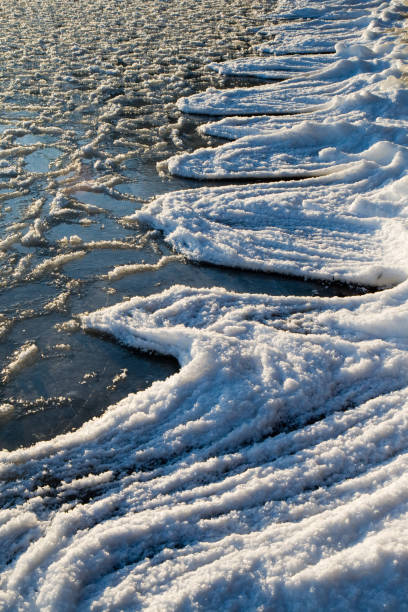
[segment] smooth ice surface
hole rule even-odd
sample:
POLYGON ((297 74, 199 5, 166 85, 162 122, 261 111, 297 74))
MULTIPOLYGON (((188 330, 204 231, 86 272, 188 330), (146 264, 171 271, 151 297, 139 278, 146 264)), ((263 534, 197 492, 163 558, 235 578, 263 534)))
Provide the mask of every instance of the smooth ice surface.
MULTIPOLYGON (((91 298, 79 302, 76 319, 59 324, 110 336, 130 348, 175 357, 181 369, 142 391, 131 393, 76 431, 11 452, 0 452, 3 506, 0 516, 0 607, 9 610, 231 610, 405 610, 407 601, 408 541, 408 396, 407 109, 403 62, 408 53, 401 39, 404 6, 372 0, 281 1, 264 21, 265 34, 279 21, 276 52, 293 43, 294 19, 307 19, 299 30, 303 51, 340 35, 331 63, 316 66, 282 83, 228 90, 212 90, 180 99, 180 110, 227 117, 201 128, 232 142, 170 157, 168 170, 198 179, 224 180, 223 184, 166 193, 148 202, 138 200, 136 186, 122 179, 122 189, 134 196, 135 212, 120 219, 130 233, 120 239, 113 266, 100 258, 110 245, 97 236, 94 219, 121 197, 107 180, 91 183, 87 175, 54 191, 45 228, 34 220, 45 204, 39 198, 24 203, 25 218, 15 219, 1 246, 2 251, 50 236, 59 247, 42 259, 24 252, 13 267, 14 291, 23 291, 18 279, 29 277, 35 282, 62 269, 78 283, 83 260, 100 272, 102 280, 135 289, 131 273, 181 267, 184 259, 256 271, 281 271, 302 277, 370 284, 379 291, 351 297, 278 296, 180 284, 153 293, 151 286, 132 299, 90 312, 91 298), (172 248, 144 249, 160 230, 172 248), (129 249, 143 251, 143 258, 130 262, 119 257, 129 249), (83 221, 69 234, 69 221, 80 209, 83 221), (286 175, 300 180, 271 181, 286 175), (145 227, 135 236, 129 231, 145 227)), ((25 361, 38 358, 40 346, 20 343, 2 374, 11 381, 25 361)), ((56 294, 42 286, 44 309, 63 308, 77 285, 67 284, 56 294)), ((124 95, 109 84, 117 69, 113 65, 93 95, 108 99, 124 95)), ((111 158, 98 143, 83 145, 81 156, 109 165, 111 158)), ((112 379, 113 386, 129 381, 128 368, 121 368, 112 379)), ((12 402, 1 402, 0 419, 13 418, 12 402)), ((9 333, 9 319, 0 320, 1 334, 9 333)), ((113 120, 118 109, 106 108, 106 118, 113 120)), ((131 168, 116 154, 124 175, 131 168)), ((75 81, 62 80, 69 92, 75 81)), ((89 372, 85 384, 98 374, 89 372)), ((103 223, 115 223, 107 214, 103 223)))

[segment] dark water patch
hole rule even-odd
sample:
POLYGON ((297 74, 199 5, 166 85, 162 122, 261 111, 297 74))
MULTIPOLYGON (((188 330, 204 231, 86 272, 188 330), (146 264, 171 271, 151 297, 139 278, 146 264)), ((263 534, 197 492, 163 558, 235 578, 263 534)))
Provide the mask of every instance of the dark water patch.
POLYGON ((245 88, 255 87, 263 84, 267 81, 272 82, 282 82, 294 76, 298 76, 300 72, 295 72, 291 75, 289 75, 287 70, 279 76, 275 73, 279 72, 279 69, 274 69, 274 74, 261 76, 246 74, 235 74, 223 75, 224 79, 223 84, 224 88, 240 88, 247 87, 245 88))
POLYGON ((155 264, 157 260, 157 255, 149 249, 140 250, 136 248, 132 249, 121 248, 119 249, 112 246, 112 248, 91 249, 85 256, 80 259, 74 260, 64 266, 64 271, 67 276, 73 279, 94 281, 96 277, 100 277, 106 275, 112 268, 112 261, 116 262, 114 267, 131 264, 155 264))
POLYGON ((30 145, 39 143, 46 144, 53 144, 58 139, 54 136, 43 134, 26 134, 23 136, 15 138, 15 143, 26 146, 26 145, 30 145))
MULTIPOLYGON (((46 234, 48 241, 52 244, 61 243, 65 241, 79 239, 86 243, 105 241, 135 242, 139 233, 133 228, 132 232, 123 229, 123 224, 120 216, 116 217, 113 215, 103 214, 103 210, 102 213, 70 218, 65 218, 63 222, 59 222, 52 225, 46 234)), ((129 209, 129 213, 134 212, 135 206, 133 202, 133 206, 129 209)), ((83 247, 80 242, 76 247, 82 249, 83 247)), ((111 248, 115 248, 113 243, 111 248)))
POLYGON ((58 289, 51 284, 39 282, 31 284, 20 284, 8 289, 0 290, 0 312, 9 317, 15 317, 19 311, 25 310, 30 308, 35 310, 40 309, 49 301, 56 297, 58 289))
MULTIPOLYGON (((126 165, 126 169, 122 174, 128 174, 133 179, 128 182, 121 183, 115 186, 115 190, 124 195, 129 195, 139 201, 140 204, 146 202, 154 197, 171 192, 193 187, 202 187, 202 182, 194 179, 188 179, 184 177, 176 177, 168 175, 159 175, 156 168, 155 164, 149 163, 141 164, 140 160, 129 160, 126 165)), ((138 207, 134 205, 133 211, 138 207)))
POLYGON ((154 272, 139 272, 126 276, 110 284, 121 294, 146 296, 152 293, 160 292, 177 284, 182 284, 198 288, 222 287, 232 292, 274 295, 288 295, 303 296, 312 295, 324 297, 338 296, 343 297, 368 293, 368 289, 361 286, 338 282, 330 283, 303 279, 279 274, 239 269, 208 264, 178 261, 174 261, 154 272))
POLYGON ((72 193, 72 198, 84 204, 94 206, 102 209, 115 215, 122 215, 131 214, 134 210, 135 204, 133 202, 121 197, 115 197, 115 194, 111 195, 103 192, 81 191, 72 193))
POLYGON ((316 178, 330 174, 330 171, 322 172, 299 174, 282 174, 278 176, 271 177, 266 176, 260 177, 240 176, 236 177, 210 177, 204 176, 201 178, 196 178, 184 177, 176 173, 173 175, 177 178, 182 178, 189 182, 191 181, 197 183, 202 187, 205 184, 216 184, 217 186, 221 186, 270 183, 274 183, 292 181, 300 181, 308 179, 316 178))
POLYGON ((21 121, 26 120, 34 119, 37 115, 37 113, 33 111, 28 111, 27 109, 21 110, 12 110, 10 109, 1 113, 2 120, 13 119, 17 119, 21 121))
POLYGON ((212 121, 218 117, 246 117, 269 116, 276 116, 280 117, 285 116, 293 116, 312 113, 317 110, 318 106, 311 107, 307 107, 297 110, 287 111, 289 110, 281 111, 272 111, 266 108, 261 111, 252 110, 249 112, 245 112, 245 109, 240 109, 238 113, 232 109, 212 109, 212 113, 207 115, 200 111, 191 110, 187 111, 182 111, 187 115, 205 117, 206 121, 212 121))
POLYGON ((12 405, 14 409, 10 420, 4 418, 0 425, 0 448, 11 450, 20 446, 26 446, 40 440, 50 439, 56 435, 74 430, 90 419, 103 413, 108 406, 115 403, 130 393, 136 392, 148 387, 156 380, 162 380, 175 373, 180 368, 175 358, 144 353, 121 345, 105 337, 77 332, 70 337, 70 348, 48 348, 44 347, 43 356, 34 364, 21 371, 7 384, 7 394, 2 391, 0 395, 0 402, 12 405))
MULTIPOLYGON (((297 56, 302 57, 300 56, 317 55, 333 55, 337 52, 336 51, 335 49, 331 50, 326 50, 320 49, 322 50, 309 50, 311 51, 304 50, 296 52, 296 51, 293 52, 285 51, 284 55, 291 56, 297 56)), ((269 51, 265 49, 262 49, 262 53, 266 55, 274 55, 273 51, 269 51)))
MULTIPOLYGON (((265 81, 280 82, 292 77, 283 74, 280 76, 275 76, 279 69, 274 69, 274 76, 258 76, 255 74, 246 73, 234 74, 235 73, 227 74, 222 74, 221 76, 223 80, 220 89, 247 88, 255 87, 264 84, 265 81)), ((296 76, 300 73, 295 73, 291 76, 296 76)), ((285 74, 289 71, 285 70, 285 74)))

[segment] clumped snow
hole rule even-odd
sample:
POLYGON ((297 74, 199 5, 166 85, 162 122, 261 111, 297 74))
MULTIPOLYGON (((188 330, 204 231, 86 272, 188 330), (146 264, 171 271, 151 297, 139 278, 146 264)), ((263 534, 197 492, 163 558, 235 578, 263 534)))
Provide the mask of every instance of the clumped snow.
POLYGON ((1 373, 2 377, 2 382, 5 383, 13 376, 21 370, 34 362, 38 358, 39 354, 39 350, 35 343, 23 345, 20 349, 16 350, 7 366, 3 369, 1 373))
MULTIPOLYGON (((295 181, 221 185, 168 194, 145 205, 133 217, 162 231, 179 255, 198 261, 371 285, 382 291, 348 298, 274 297, 177 286, 159 294, 136 298, 80 317, 83 328, 109 334, 128 346, 177 357, 180 372, 124 399, 74 432, 9 453, 0 453, 3 505, 0 515, 0 607, 6 610, 385 610, 405 610, 408 597, 408 386, 407 121, 402 63, 408 52, 398 39, 405 5, 368 0, 313 2, 281 0, 270 20, 279 21, 276 54, 299 45, 304 52, 328 47, 340 38, 330 62, 305 63, 305 75, 296 63, 297 76, 282 83, 222 91, 211 90, 179 101, 182 110, 229 117, 202 127, 233 142, 174 157, 167 162, 170 172, 206 179, 305 177, 295 181), (300 29, 293 28, 292 19, 309 19, 300 29)), ((32 270, 35 277, 65 264, 73 254, 57 255, 32 270)), ((108 80, 102 84, 97 96, 112 95, 108 80)), ((111 280, 130 271, 116 266, 111 280)), ((64 210, 64 199, 55 203, 55 211, 64 210)))

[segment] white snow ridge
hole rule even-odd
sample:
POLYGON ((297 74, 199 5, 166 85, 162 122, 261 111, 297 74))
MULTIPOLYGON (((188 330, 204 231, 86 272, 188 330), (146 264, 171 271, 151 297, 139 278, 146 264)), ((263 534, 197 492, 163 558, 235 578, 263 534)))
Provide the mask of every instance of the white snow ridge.
MULTIPOLYGON (((210 65, 218 72, 286 80, 230 90, 211 90, 179 100, 179 109, 224 118, 205 124, 200 130, 230 140, 222 145, 179 155, 167 161, 170 173, 214 182, 209 186, 166 194, 148 203, 133 217, 161 231, 180 257, 227 266, 369 285, 378 291, 345 298, 272 297, 176 286, 159 294, 137 298, 81 317, 84 328, 106 332, 132 347, 175 356, 181 365, 178 373, 128 397, 76 431, 25 449, 0 453, 3 505, 0 515, 0 609, 55 611, 116 610, 187 611, 408 610, 408 96, 404 72, 408 51, 403 39, 406 4, 376 0, 280 0, 265 27, 277 35, 257 50, 268 55, 210 65)), ((57 256, 33 271, 38 276, 46 265, 60 266, 57 256)))

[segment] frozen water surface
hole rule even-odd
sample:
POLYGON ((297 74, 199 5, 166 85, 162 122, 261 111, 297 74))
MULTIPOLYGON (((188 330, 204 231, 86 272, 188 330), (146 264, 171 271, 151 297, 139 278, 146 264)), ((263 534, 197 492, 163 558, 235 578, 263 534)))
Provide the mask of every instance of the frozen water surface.
MULTIPOLYGON (((30 173, 39 173, 37 172, 46 173, 50 169, 50 165, 58 158, 62 151, 54 147, 47 147, 38 150, 31 153, 25 157, 26 170, 30 173)), ((26 138, 22 144, 29 144, 29 140, 26 138)))
POLYGON ((408 227, 406 47, 401 38, 406 8, 395 1, 370 0, 201 1, 75 0, 18 0, 0 5, 1 78, 0 83, 0 437, 0 610, 71 610, 401 610, 406 609, 408 558, 407 517, 408 227))
MULTIPOLYGON (((190 2, 56 2, 19 2, 0 7, 0 38, 2 47, 0 197, 2 202, 0 268, 2 326, 1 355, 3 374, 26 345, 34 344, 39 348, 34 362, 28 360, 3 382, 0 401, 16 408, 3 414, 0 436, 2 448, 12 448, 67 431, 103 411, 114 399, 111 380, 126 368, 129 372, 118 387, 118 397, 178 369, 177 363, 170 360, 164 371, 158 358, 141 353, 137 356, 101 338, 92 338, 68 323, 76 313, 121 301, 129 296, 154 292, 183 279, 195 285, 233 284, 229 270, 191 267, 186 260, 146 272, 135 273, 115 282, 109 280, 108 272, 120 266, 153 263, 171 252, 157 232, 122 220, 155 195, 184 187, 185 181, 159 177, 154 164, 175 152, 205 142, 195 132, 196 123, 183 119, 174 104, 179 96, 224 82, 205 68, 207 63, 241 56, 258 41, 252 30, 262 25, 264 12, 272 8, 270 1, 253 8, 250 3, 236 2, 222 4, 223 19, 217 2, 200 2, 200 19, 190 2), (84 375, 97 371, 91 382, 82 385, 84 375)), ((265 278, 265 289, 286 293, 284 278, 265 278)), ((299 292, 332 291, 324 287, 288 280, 299 292)), ((264 281, 250 280, 260 289, 264 281)))
MULTIPOLYGON (((172 260, 172 250, 150 226, 126 219, 156 195, 201 184, 159 175, 155 164, 180 150, 187 151, 212 140, 196 132, 202 120, 183 117, 174 104, 179 97, 225 82, 205 66, 210 62, 238 58, 250 52, 265 37, 256 35, 273 3, 265 2, 255 6, 241 1, 225 3, 199 2, 200 13, 188 2, 131 2, 33 2, 3 6, 0 15, 0 33, 3 56, 0 125, 1 141, 0 178, 1 215, 0 272, 2 321, 1 356, 3 373, 30 342, 39 348, 35 360, 22 361, 22 367, 4 379, 0 401, 16 407, 3 418, 1 446, 10 449, 72 429, 102 411, 118 397, 112 395, 112 379, 123 369, 129 370, 117 392, 121 397, 163 375, 156 358, 140 354, 130 369, 128 352, 102 339, 92 339, 69 323, 74 315, 138 295, 146 295, 182 282, 192 286, 222 286, 231 290, 285 294, 335 294, 349 289, 253 272, 238 273, 228 268, 192 265, 186 259, 172 260), (99 372, 93 383, 98 392, 80 382, 90 372, 99 372), (99 354, 104 354, 102 373, 99 354)), ((167 373, 176 371, 175 362, 169 362, 167 373)))

